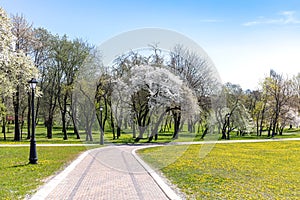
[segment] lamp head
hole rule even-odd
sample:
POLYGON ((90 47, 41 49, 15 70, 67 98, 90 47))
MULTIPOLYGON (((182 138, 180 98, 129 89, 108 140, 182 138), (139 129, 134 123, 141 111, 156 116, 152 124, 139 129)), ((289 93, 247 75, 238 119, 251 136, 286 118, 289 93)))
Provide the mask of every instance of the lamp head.
POLYGON ((37 81, 35 78, 33 78, 29 81, 28 82, 29 84, 31 89, 35 89, 38 82, 37 81))

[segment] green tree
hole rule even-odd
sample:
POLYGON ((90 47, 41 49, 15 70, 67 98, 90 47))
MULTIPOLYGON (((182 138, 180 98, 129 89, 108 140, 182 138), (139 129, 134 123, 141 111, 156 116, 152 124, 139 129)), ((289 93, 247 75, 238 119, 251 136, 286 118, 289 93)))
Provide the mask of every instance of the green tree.
MULTIPOLYGON (((46 94, 46 87, 47 89, 48 85, 47 77, 49 81, 49 75, 51 75, 51 73, 48 74, 48 67, 50 62, 49 62, 51 50, 51 41, 53 37, 46 29, 42 28, 35 28, 32 33, 33 41, 32 41, 30 54, 34 62, 34 64, 39 71, 40 75, 39 80, 39 89, 44 93, 42 94, 46 94)), ((44 122, 46 125, 48 122, 51 115, 52 106, 51 106, 53 101, 52 101, 51 97, 48 99, 45 98, 50 96, 47 95, 42 95, 42 97, 37 99, 36 108, 36 113, 35 118, 36 123, 40 113, 40 106, 43 106, 41 110, 44 117, 45 117, 44 122), (50 112, 46 112, 49 111, 46 106, 46 105, 50 104, 50 112)), ((28 138, 30 134, 30 112, 28 112, 28 118, 27 116, 28 126, 28 138)), ((47 136, 48 138, 52 138, 52 133, 51 131, 47 131, 47 136)), ((30 109, 30 102, 28 105, 29 111, 30 109)))
MULTIPOLYGON (((77 77, 79 71, 90 52, 91 46, 87 43, 79 39, 75 39, 72 41, 68 40, 67 35, 57 39, 53 47, 53 56, 56 67, 60 70, 58 73, 59 82, 58 91, 57 96, 58 94, 58 102, 60 110, 62 121, 62 131, 64 135, 64 140, 68 140, 66 123, 67 123, 67 113, 69 108, 72 108, 72 94, 74 87, 75 81, 77 77)), ((70 116, 73 122, 74 128, 74 132, 79 140, 80 137, 75 118, 74 113, 70 116)))
MULTIPOLYGON (((276 73, 274 70, 270 70, 270 76, 265 78, 264 82, 263 83, 263 91, 265 92, 266 96, 268 102, 267 102, 270 110, 269 127, 268 136, 273 136, 277 134, 279 129, 280 123, 280 118, 287 113, 291 98, 292 98, 292 93, 293 95, 290 79, 286 78, 281 74, 276 73)), ((280 134, 282 134, 281 131, 280 134)))

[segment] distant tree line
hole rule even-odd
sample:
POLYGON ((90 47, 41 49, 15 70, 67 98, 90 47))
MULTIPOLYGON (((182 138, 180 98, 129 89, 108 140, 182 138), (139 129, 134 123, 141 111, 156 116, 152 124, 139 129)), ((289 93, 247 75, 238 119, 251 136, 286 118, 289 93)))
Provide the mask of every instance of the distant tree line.
POLYGON ((69 39, 66 35, 62 36, 52 34, 44 28, 35 28, 21 15, 13 15, 10 19, 4 10, 0 7, 0 30, 1 34, 0 51, 0 92, 1 96, 0 111, 2 130, 4 141, 6 137, 6 128, 8 121, 8 116, 14 116, 14 141, 20 141, 24 124, 27 124, 27 138, 30 139, 30 103, 31 99, 27 81, 34 77, 39 80, 36 101, 36 122, 45 124, 46 130, 46 138, 53 138, 53 127, 56 123, 62 126, 63 139, 68 140, 67 126, 71 125, 77 140, 81 137, 80 131, 84 132, 86 140, 93 141, 93 131, 101 129, 101 135, 108 129, 112 132, 112 139, 120 138, 123 129, 130 129, 133 138, 137 141, 145 137, 146 131, 150 133, 146 137, 150 141, 157 138, 160 132, 166 132, 172 128, 174 140, 178 137, 185 124, 189 132, 198 132, 203 139, 207 134, 221 134, 222 139, 229 139, 232 132, 242 136, 249 133, 255 133, 260 137, 263 131, 267 131, 269 137, 282 133, 285 127, 299 126, 300 122, 299 114, 300 92, 300 74, 291 78, 270 70, 270 74, 258 85, 260 89, 253 91, 248 90, 244 91, 240 86, 232 83, 221 84, 208 57, 204 55, 200 55, 179 44, 175 46, 167 52, 160 49, 158 45, 149 44, 149 48, 139 51, 131 51, 118 56, 113 62, 112 66, 104 66, 102 62, 101 53, 96 47, 80 39, 69 39))

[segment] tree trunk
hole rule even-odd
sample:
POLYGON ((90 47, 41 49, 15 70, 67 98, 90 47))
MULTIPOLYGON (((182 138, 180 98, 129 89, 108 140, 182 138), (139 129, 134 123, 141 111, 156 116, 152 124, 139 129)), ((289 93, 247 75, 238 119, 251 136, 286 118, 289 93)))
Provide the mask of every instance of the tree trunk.
POLYGON ((140 126, 139 127, 139 136, 135 139, 143 139, 143 136, 146 130, 146 127, 140 126))
POLYGON ((157 122, 156 122, 154 127, 148 140, 148 142, 151 142, 152 141, 154 136, 155 136, 155 140, 157 140, 158 132, 159 125, 160 125, 163 120, 164 115, 165 117, 166 112, 163 112, 160 116, 157 122))
POLYGON ((76 135, 76 139, 80 139, 80 135, 76 124, 74 124, 74 134, 76 135))
POLYGON ((22 111, 21 118, 21 125, 20 130, 21 134, 20 132, 21 136, 21 141, 23 138, 23 133, 24 123, 24 119, 23 121, 24 117, 25 109, 22 111))
POLYGON ((64 136, 63 137, 64 140, 67 140, 68 139, 66 125, 66 114, 63 110, 62 112, 62 132, 64 136))
POLYGON ((3 115, 2 122, 2 131, 4 138, 5 141, 6 139, 6 121, 4 116, 3 115))
POLYGON ((63 137, 64 140, 68 140, 67 130, 66 125, 66 121, 67 105, 67 95, 65 94, 63 102, 61 114, 62 116, 62 132, 64 136, 63 137))
MULTIPOLYGON (((116 138, 115 132, 115 128, 113 114, 112 109, 110 112, 111 126, 113 136, 113 140, 117 139, 116 138)), ((111 108, 111 104, 109 104, 110 106, 111 108)))
POLYGON ((223 125, 222 131, 222 135, 221 139, 226 139, 226 133, 227 125, 226 121, 223 125))
POLYGON ((121 135, 121 127, 117 126, 117 138, 118 140, 121 135))
POLYGON ((73 108, 76 106, 76 99, 75 101, 71 101, 74 102, 70 105, 71 111, 70 113, 69 111, 69 114, 72 120, 74 131, 75 136, 76 134, 76 139, 80 139, 80 135, 77 127, 77 123, 76 120, 77 116, 76 109, 73 108))
POLYGON ((174 126, 173 140, 174 139, 178 139, 179 130, 180 126, 181 114, 180 112, 175 112, 177 111, 173 112, 174 126))
POLYGON ((128 127, 127 117, 125 117, 124 120, 124 129, 127 129, 128 127))
POLYGON ((74 134, 76 135, 76 139, 80 139, 80 135, 77 127, 76 119, 73 117, 71 117, 72 119, 74 130, 74 134))
POLYGON ((268 137, 272 136, 271 135, 271 131, 272 127, 271 129, 272 125, 272 121, 271 120, 268 128, 268 137))
POLYGON ((227 131, 227 135, 226 139, 229 140, 230 140, 230 128, 229 125, 227 131))
POLYGON ((257 114, 256 118, 257 116, 256 123, 256 128, 257 136, 259 136, 259 131, 260 133, 259 128, 259 119, 257 114))
POLYGON ((262 136, 263 126, 263 124, 265 116, 266 104, 264 104, 261 114, 260 126, 259 135, 260 136, 262 136))
POLYGON ((47 130, 47 137, 48 139, 52 139, 53 134, 52 133, 53 122, 53 118, 51 116, 50 119, 49 117, 45 123, 47 130))
POLYGON ((14 131, 15 129, 14 137, 14 141, 20 141, 20 134, 19 117, 19 90, 20 90, 19 86, 17 86, 17 90, 15 94, 14 109, 15 118, 14 121, 15 128, 14 131))
POLYGON ((202 135, 200 139, 204 139, 204 138, 208 132, 208 126, 206 124, 205 130, 204 130, 202 135))
POLYGON ((136 138, 136 125, 134 121, 133 121, 132 125, 133 133, 133 138, 136 138))
POLYGON ((88 128, 87 132, 86 130, 86 141, 93 141, 92 133, 91 128, 88 128))
POLYGON ((279 135, 282 136, 283 134, 284 126, 283 126, 279 128, 279 135))
POLYGON ((276 133, 276 126, 277 124, 275 120, 274 119, 272 126, 272 137, 274 137, 276 133))
POLYGON ((121 135, 121 129, 123 122, 123 116, 121 115, 117 121, 117 139, 119 139, 121 135))

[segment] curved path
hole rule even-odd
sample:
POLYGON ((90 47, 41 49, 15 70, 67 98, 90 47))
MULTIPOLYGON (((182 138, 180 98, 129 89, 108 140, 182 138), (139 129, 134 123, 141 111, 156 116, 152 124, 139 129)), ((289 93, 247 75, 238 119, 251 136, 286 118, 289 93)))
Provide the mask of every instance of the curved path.
POLYGON ((137 199, 141 200, 170 199, 180 199, 180 197, 153 171, 142 160, 136 156, 135 151, 138 147, 136 146, 110 146, 91 150, 84 153, 63 171, 52 179, 39 189, 37 193, 32 196, 31 200, 50 199, 103 199, 128 199, 132 200, 137 199))

